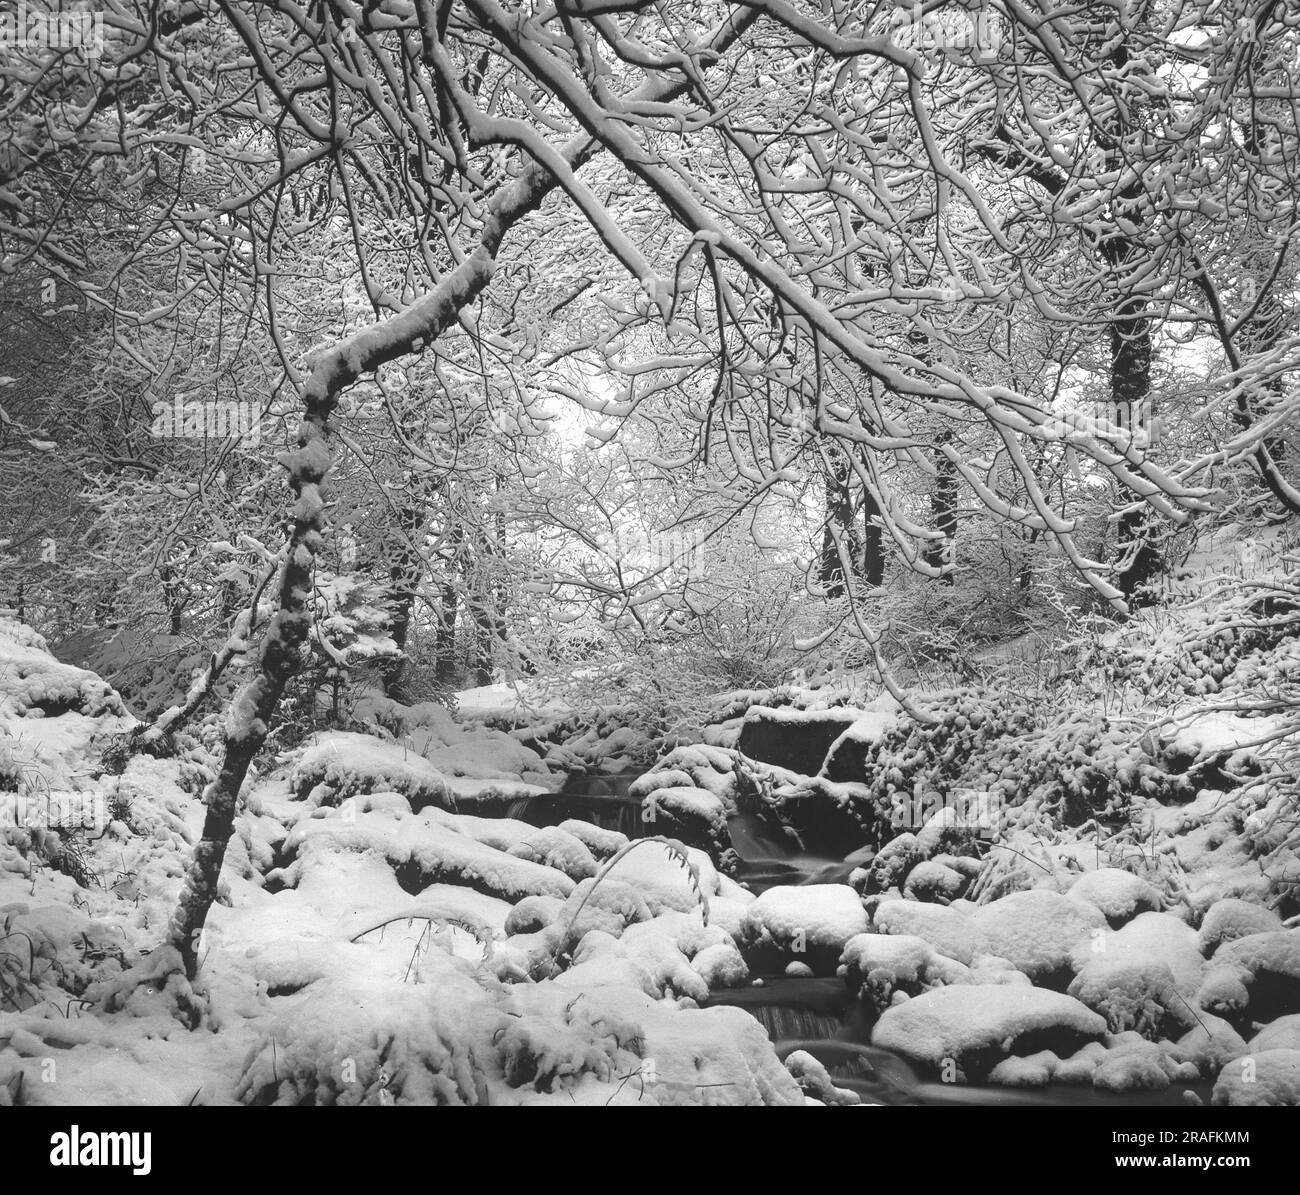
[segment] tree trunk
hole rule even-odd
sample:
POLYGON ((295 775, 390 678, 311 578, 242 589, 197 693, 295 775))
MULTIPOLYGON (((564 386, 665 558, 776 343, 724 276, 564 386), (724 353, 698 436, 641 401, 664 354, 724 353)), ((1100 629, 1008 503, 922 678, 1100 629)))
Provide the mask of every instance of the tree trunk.
POLYGON ((838 543, 843 540, 847 558, 852 562, 856 555, 855 549, 854 518, 850 470, 847 462, 832 452, 825 478, 825 521, 819 571, 819 581, 827 597, 835 599, 844 597, 848 590, 838 543))
MULTIPOLYGON (((179 953, 187 976, 193 980, 198 966, 198 937, 217 894, 218 879, 233 829, 239 794, 249 766, 263 744, 286 684, 296 670, 309 625, 314 562, 323 542, 326 509, 320 488, 332 462, 332 417, 343 389, 382 365, 414 351, 425 351, 485 289, 493 277, 501 242, 515 223, 535 211, 559 183, 556 174, 538 162, 530 162, 513 181, 496 192, 487 206, 477 246, 430 291, 404 311, 379 325, 364 327, 317 358, 304 392, 304 414, 296 450, 285 458, 296 502, 277 609, 265 636, 257 672, 237 696, 227 717, 225 754, 218 778, 205 791, 206 814, 202 835, 187 869, 180 898, 169 925, 169 943, 179 953)), ((574 169, 594 156, 600 145, 589 135, 578 135, 560 151, 566 163, 574 169)), ((686 80, 648 86, 639 98, 667 101, 689 87, 686 80)), ((727 23, 715 41, 723 49, 758 17, 744 13, 727 23)))
POLYGON ((862 536, 861 577, 866 585, 875 588, 883 585, 885 565, 884 532, 882 527, 873 520, 881 514, 879 505, 872 491, 864 487, 863 496, 863 511, 864 523, 862 536))
POLYGON ((954 584, 955 540, 957 530, 958 480, 955 466, 942 451, 942 446, 952 439, 951 431, 943 430, 936 439, 940 449, 935 453, 936 475, 931 495, 931 515, 934 526, 941 534, 941 538, 929 542, 923 552, 923 560, 932 567, 941 570, 941 582, 946 585, 954 584))
POLYGON ((401 654, 385 662, 382 673, 385 694, 391 699, 404 700, 403 684, 409 662, 406 653, 415 600, 423 571, 423 557, 416 544, 426 522, 426 506, 421 502, 403 507, 398 513, 398 536, 389 570, 388 605, 390 612, 389 634, 401 654))

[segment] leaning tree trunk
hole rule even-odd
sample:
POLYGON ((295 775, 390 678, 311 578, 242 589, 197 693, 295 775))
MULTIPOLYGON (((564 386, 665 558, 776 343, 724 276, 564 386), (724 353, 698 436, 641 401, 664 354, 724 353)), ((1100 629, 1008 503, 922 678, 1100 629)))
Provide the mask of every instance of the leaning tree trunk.
POLYGON ((307 383, 297 450, 285 458, 295 499, 290 539, 280 586, 278 609, 267 629, 256 674, 235 698, 227 719, 224 757, 219 775, 204 792, 206 814, 201 839, 188 866, 180 899, 169 926, 169 941, 179 951, 188 977, 193 978, 198 966, 198 937, 217 894, 218 879, 233 829, 240 791, 252 760, 262 748, 286 684, 298 668, 311 617, 307 601, 312 591, 314 562, 323 544, 326 516, 321 487, 333 457, 333 417, 342 391, 364 374, 433 341, 487 285, 495 270, 495 255, 509 226, 537 206, 557 184, 552 173, 533 165, 491 205, 478 248, 409 310, 381 325, 362 329, 319 358, 307 383))
MULTIPOLYGON (((425 296, 391 320, 359 330, 317 357, 307 384, 297 450, 287 456, 290 484, 296 498, 277 611, 268 627, 256 673, 235 699, 227 719, 225 755, 220 773, 203 794, 207 809, 202 836, 188 865, 179 902, 169 924, 169 942, 180 954, 188 978, 194 978, 198 964, 198 938, 217 893, 218 880, 233 829, 240 792, 252 760, 261 749, 286 684, 297 669, 309 626, 314 564, 327 522, 321 487, 333 457, 333 417, 342 391, 362 376, 399 357, 427 349, 487 287, 495 271, 497 254, 506 233, 560 185, 553 171, 534 160, 511 183, 497 191, 487 206, 478 245, 425 296)), ((689 79, 650 83, 627 98, 660 102, 673 99, 689 88, 689 79)), ((581 133, 559 151, 568 166, 575 169, 597 154, 599 142, 581 133)), ((729 17, 715 36, 712 49, 723 50, 757 20, 757 12, 729 17)))

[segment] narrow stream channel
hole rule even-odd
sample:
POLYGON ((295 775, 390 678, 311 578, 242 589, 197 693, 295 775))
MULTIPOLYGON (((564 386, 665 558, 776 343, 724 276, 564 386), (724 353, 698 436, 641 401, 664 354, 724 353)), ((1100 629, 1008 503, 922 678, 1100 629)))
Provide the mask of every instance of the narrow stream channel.
MULTIPOLYGON (((713 992, 708 1005, 742 1007, 762 1024, 781 1059, 800 1049, 816 1057, 827 1069, 836 1085, 859 1093, 865 1102, 903 1106, 1094 1106, 1099 1107, 1184 1106, 1189 1089, 1208 1105, 1212 1083, 1175 1084, 1165 1089, 1113 1094, 1088 1086, 1054 1084, 1038 1089, 946 1084, 925 1078, 903 1057, 870 1045, 870 1024, 855 994, 837 977, 794 978, 779 974, 761 976, 762 984, 713 992)), ((741 861, 736 878, 757 894, 773 886, 846 882, 861 857, 836 858, 808 851, 778 828, 754 814, 737 814, 728 821, 733 846, 741 861)), ((570 776, 560 791, 517 800, 508 815, 540 827, 578 818, 636 839, 654 831, 640 817, 640 802, 627 793, 639 772, 570 776)))

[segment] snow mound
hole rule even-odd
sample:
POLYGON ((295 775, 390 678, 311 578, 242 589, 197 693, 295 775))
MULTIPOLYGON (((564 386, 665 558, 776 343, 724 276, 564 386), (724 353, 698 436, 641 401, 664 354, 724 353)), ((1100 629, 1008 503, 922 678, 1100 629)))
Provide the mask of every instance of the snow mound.
POLYGON ((597 861, 587 847, 575 837, 555 827, 537 830, 522 841, 509 848, 508 854, 559 870, 575 880, 594 877, 598 869, 597 861))
POLYGON ((910 870, 905 882, 904 891, 907 896, 919 901, 935 901, 946 902, 962 895, 969 883, 969 878, 959 871, 936 860, 928 860, 919 863, 910 870))
POLYGON ((366 1104, 461 1105, 487 1103, 486 1064, 473 1027, 483 1017, 494 1027, 498 1018, 478 984, 443 958, 435 984, 410 984, 355 975, 311 988, 290 1011, 275 1020, 245 1061, 236 1093, 249 1104, 356 1106, 366 1104))
POLYGON ((1105 1018, 1112 1034, 1132 1030, 1149 1039, 1154 1040, 1187 1031, 1195 1024, 1194 1015, 1185 999, 1178 993, 1173 974, 1168 965, 1160 960, 1104 955, 1089 960, 1070 985, 1068 993, 1105 1018))
POLYGON ((558 828, 582 842, 596 859, 603 862, 628 844, 630 840, 620 832, 603 828, 590 823, 576 819, 569 819, 560 823, 558 828))
POLYGON ((830 1075, 823 1064, 806 1051, 795 1050, 784 1059, 785 1067, 795 1079, 806 1096, 828 1106, 854 1106, 861 1103, 861 1097, 852 1091, 835 1087, 830 1075))
POLYGON ((444 776, 427 760, 402 746, 385 742, 372 736, 351 732, 334 731, 321 734, 303 753, 292 772, 291 784, 300 797, 306 797, 316 804, 335 805, 356 794, 386 792, 396 792, 404 795, 415 809, 448 802, 448 788, 444 776))
POLYGON ((1202 921, 1199 937, 1199 945, 1203 955, 1212 956, 1223 943, 1260 933, 1282 930, 1282 920, 1277 914, 1263 906, 1239 899, 1229 898, 1217 902, 1209 908, 1202 921))
POLYGON ((1031 890, 1012 893, 979 908, 972 918, 989 953, 1005 958, 1036 982, 1047 979, 1069 967, 1072 953, 1107 925, 1104 915, 1093 906, 1048 890, 1031 890))
POLYGON ((514 903, 529 895, 569 896, 575 882, 561 871, 500 851, 424 814, 401 815, 385 811, 372 811, 350 817, 338 816, 300 820, 286 839, 285 850, 295 860, 283 874, 289 887, 298 883, 304 861, 320 854, 340 851, 375 852, 421 887, 436 883, 461 884, 514 903))
POLYGON ((1212 1102, 1214 1106, 1300 1106, 1300 1050, 1276 1049, 1242 1057, 1225 1067, 1220 1074, 1213 1091, 1212 1102))
POLYGON ((1074 1052, 1085 1040, 1099 1038, 1106 1032, 1106 1021, 1070 996, 1037 988, 1006 985, 963 985, 938 988, 885 1010, 872 1032, 872 1044, 937 1070, 949 1063, 968 1081, 981 1078, 1006 1056, 1031 1054, 1047 1048, 1059 1056, 1074 1052))
POLYGON ((1177 1041, 1175 1052, 1177 1058, 1192 1062, 1203 1077, 1215 1076, 1228 1062, 1247 1053, 1250 1048, 1233 1027, 1226 1021, 1207 1012, 1200 1012, 1196 1026, 1177 1041))
POLYGON ((925 939, 906 935, 867 934, 855 935, 846 945, 840 957, 839 970, 851 987, 857 987, 860 998, 878 1009, 886 1008, 899 990, 910 996, 927 988, 949 983, 970 983, 970 970, 956 961, 936 953, 925 939))
POLYGON ((1247 935, 1219 947, 1214 956, 1215 972, 1222 974, 1224 969, 1234 969, 1249 991, 1251 1016, 1257 1020, 1273 1020, 1280 1016, 1300 1012, 1300 928, 1247 935))
POLYGON ((1125 1094, 1142 1090, 1164 1090, 1174 1082, 1195 1082, 1199 1077, 1199 1071, 1193 1063, 1180 1061, 1160 1045, 1125 1033, 1112 1047, 1092 1073, 1093 1087, 1117 1094, 1125 1094))
POLYGON ((69 712, 93 718, 107 715, 128 716, 121 699, 112 687, 91 671, 60 662, 51 654, 44 639, 29 627, 7 618, 0 618, 0 713, 25 718, 57 717, 69 712))
POLYGON ((1102 868, 1082 875, 1069 890, 1069 897, 1087 902, 1100 910, 1113 925, 1127 921, 1143 911, 1159 911, 1163 905, 1162 895, 1146 881, 1130 872, 1114 868, 1102 868))
MULTIPOLYGON (((1249 1041, 1249 1052, 1254 1053, 1280 1049, 1300 1050, 1300 1013, 1278 1018, 1263 1027, 1249 1041)), ((1244 1047, 1240 1053, 1247 1053, 1244 1047)))
POLYGON ((925 939, 939 953, 969 966, 977 953, 983 952, 980 937, 972 917, 952 908, 925 902, 885 900, 877 906, 874 913, 874 926, 880 933, 913 935, 925 939))
POLYGON ((1137 962, 1163 962, 1172 973, 1178 991, 1190 1000, 1198 990, 1203 978, 1205 964, 1198 945, 1196 932, 1178 917, 1168 913, 1149 912, 1141 914, 1117 931, 1108 930, 1078 947, 1074 953, 1074 968, 1080 971, 1098 956, 1137 962))
POLYGON ((771 945, 786 953, 798 954, 816 950, 841 952, 851 938, 868 930, 868 918, 858 894, 850 886, 841 884, 777 886, 764 891, 746 909, 741 928, 743 942, 753 945, 771 945))
POLYGON ((666 911, 688 912, 699 906, 701 895, 709 899, 720 893, 720 877, 709 856, 698 848, 686 847, 684 852, 691 863, 688 870, 673 851, 655 840, 637 840, 646 844, 631 850, 614 864, 609 876, 637 889, 654 916, 666 911))

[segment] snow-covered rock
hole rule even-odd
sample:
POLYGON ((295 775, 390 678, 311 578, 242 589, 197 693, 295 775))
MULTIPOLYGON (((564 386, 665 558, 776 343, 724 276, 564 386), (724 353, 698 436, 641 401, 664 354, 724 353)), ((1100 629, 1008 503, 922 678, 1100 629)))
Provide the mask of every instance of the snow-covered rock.
POLYGON ((396 792, 406 796, 413 808, 448 802, 448 788, 444 775, 426 759, 409 749, 368 735, 350 732, 333 731, 318 735, 303 753, 294 768, 291 781, 296 792, 318 804, 337 804, 348 797, 361 793, 396 792))
POLYGON ((895 1052, 937 1071, 946 1065, 968 1081, 984 1076, 1005 1056, 1030 1054, 1048 1048, 1059 1056, 1071 1053, 1088 1040, 1101 1037, 1106 1031, 1106 1021, 1070 996, 1037 988, 1006 985, 962 985, 937 988, 887 1009, 872 1032, 872 1045, 895 1052))
POLYGON ((1281 918, 1273 911, 1261 905, 1239 899, 1228 898, 1217 902, 1209 908, 1202 921, 1199 936, 1199 947, 1205 955, 1212 956, 1221 944, 1255 934, 1281 930, 1283 926, 1281 918))
POLYGON ((1233 1061, 1223 1068, 1213 1090, 1212 1103, 1216 1106, 1300 1106, 1300 1050, 1275 1049, 1259 1053, 1253 1053, 1233 1061))
POLYGON ((837 956, 851 937, 868 931, 868 919, 860 898, 850 886, 839 884, 776 886, 762 893, 746 909, 741 928, 743 943, 749 946, 771 945, 783 953, 799 955, 832 952, 837 956))
MULTIPOLYGON (((1249 1052, 1258 1053, 1278 1049, 1300 1050, 1300 1013, 1280 1017, 1263 1026, 1249 1041, 1249 1052)), ((1243 1048, 1241 1053, 1246 1053, 1247 1049, 1243 1048)))
POLYGON ((953 908, 919 901, 886 901, 879 902, 874 911, 873 924, 879 933, 914 935, 924 939, 938 952, 969 966, 977 953, 983 953, 981 938, 973 918, 953 908))
POLYGON ((1091 905, 1045 889, 1012 893, 979 908, 973 921, 989 953, 1005 958, 1036 982, 1049 979, 1070 967, 1072 954, 1106 928, 1105 916, 1091 905))
POLYGON ((805 1095, 826 1106, 854 1106, 861 1103, 861 1097, 853 1091, 835 1087, 832 1078, 823 1064, 806 1051, 795 1050, 783 1060, 787 1069, 795 1079, 805 1095))
POLYGON ((1113 925, 1124 922, 1145 911, 1159 911, 1164 903, 1160 893, 1144 879, 1130 872, 1114 868, 1102 868, 1085 874, 1070 887, 1068 895, 1075 899, 1085 901, 1100 910, 1113 925))
POLYGON ((1070 984, 1068 993, 1105 1018, 1112 1034, 1132 1030, 1149 1039, 1171 1037, 1188 1030, 1195 1023, 1190 1004, 1178 992, 1172 972, 1167 964, 1157 959, 1142 959, 1123 954, 1116 955, 1102 954, 1089 961, 1070 984))

